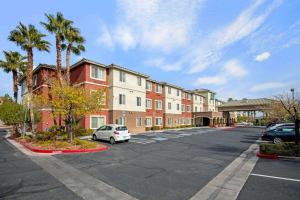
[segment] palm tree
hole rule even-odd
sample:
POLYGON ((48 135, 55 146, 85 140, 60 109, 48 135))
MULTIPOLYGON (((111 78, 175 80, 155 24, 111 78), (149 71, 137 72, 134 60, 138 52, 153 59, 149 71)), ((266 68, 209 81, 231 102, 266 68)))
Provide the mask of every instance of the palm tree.
POLYGON ((70 28, 66 29, 64 35, 65 35, 66 43, 61 45, 63 50, 67 49, 66 50, 66 76, 67 84, 70 84, 70 56, 71 52, 76 55, 80 55, 81 53, 81 52, 85 51, 85 48, 83 44, 85 41, 85 39, 80 35, 80 31, 77 29, 72 27, 68 27, 70 28))
POLYGON ((69 28, 72 24, 73 22, 64 18, 63 14, 57 11, 56 16, 55 16, 51 14, 45 14, 46 17, 48 21, 47 23, 43 22, 40 23, 45 27, 45 29, 49 32, 55 34, 56 44, 56 52, 57 60, 56 58, 57 64, 57 77, 61 83, 62 76, 61 69, 62 71, 61 62, 61 42, 65 40, 64 34, 65 30, 69 28))
POLYGON ((5 61, 0 60, 0 67, 4 69, 4 71, 8 73, 12 72, 13 78, 13 86, 14 98, 17 103, 18 93, 18 74, 22 74, 24 71, 26 64, 27 63, 23 61, 27 58, 23 56, 18 52, 12 51, 3 51, 5 57, 5 61))
POLYGON ((29 24, 28 26, 25 25, 20 22, 16 27, 16 29, 12 30, 8 38, 10 41, 15 42, 19 47, 20 45, 21 49, 27 52, 27 60, 26 77, 28 93, 28 99, 30 114, 31 125, 31 129, 33 130, 34 116, 32 108, 32 104, 31 100, 32 96, 32 81, 33 59, 33 49, 36 49, 40 51, 45 51, 49 52, 50 47, 50 43, 47 41, 43 39, 46 35, 41 33, 36 29, 34 25, 29 24))

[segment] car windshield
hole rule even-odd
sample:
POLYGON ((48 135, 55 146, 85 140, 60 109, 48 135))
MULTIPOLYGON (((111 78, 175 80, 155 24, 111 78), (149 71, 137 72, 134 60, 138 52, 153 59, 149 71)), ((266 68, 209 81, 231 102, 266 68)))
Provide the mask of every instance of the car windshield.
POLYGON ((120 126, 115 128, 117 129, 115 130, 119 131, 123 131, 127 130, 127 127, 125 126, 120 126))

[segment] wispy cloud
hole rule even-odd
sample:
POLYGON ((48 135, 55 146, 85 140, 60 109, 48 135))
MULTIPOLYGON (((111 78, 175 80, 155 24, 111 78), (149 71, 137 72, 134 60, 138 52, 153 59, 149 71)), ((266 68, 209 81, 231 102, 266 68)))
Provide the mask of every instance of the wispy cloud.
POLYGON ((282 89, 288 86, 288 83, 278 82, 266 82, 268 83, 263 83, 255 85, 251 88, 250 87, 250 91, 255 92, 263 91, 267 90, 278 89, 282 89))
POLYGON ((163 58, 151 58, 153 59, 149 59, 145 61, 144 60, 144 64, 149 67, 153 67, 158 68, 164 71, 168 72, 175 71, 179 71, 181 69, 181 65, 177 63, 173 64, 172 65, 167 63, 163 58))
POLYGON ((227 61, 221 69, 220 71, 217 75, 211 76, 207 76, 199 77, 196 81, 194 85, 198 86, 205 85, 223 85, 227 83, 230 79, 235 78, 240 78, 244 77, 248 73, 244 66, 236 59, 232 59, 228 61, 227 61))
POLYGON ((201 4, 203 0, 188 0, 184 1, 178 0, 165 1, 153 0, 119 0, 117 3, 118 14, 117 19, 117 24, 111 27, 109 32, 107 28, 103 30, 99 38, 105 38, 97 40, 107 45, 115 44, 113 45, 119 45, 125 50, 139 46, 143 47, 149 50, 154 49, 159 51, 168 52, 172 51, 187 44, 201 4))
POLYGON ((261 62, 267 60, 271 55, 271 53, 269 52, 264 52, 260 54, 255 57, 255 61, 261 62))

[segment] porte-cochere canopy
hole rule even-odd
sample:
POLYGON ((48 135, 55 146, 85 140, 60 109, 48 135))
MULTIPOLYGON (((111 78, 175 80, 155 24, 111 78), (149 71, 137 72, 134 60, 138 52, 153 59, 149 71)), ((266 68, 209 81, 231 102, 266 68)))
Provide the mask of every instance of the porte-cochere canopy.
POLYGON ((241 111, 265 111, 270 109, 270 107, 271 103, 275 101, 275 100, 264 98, 261 98, 257 99, 249 99, 237 100, 229 101, 223 104, 218 106, 218 111, 221 112, 230 111, 228 112, 241 111))

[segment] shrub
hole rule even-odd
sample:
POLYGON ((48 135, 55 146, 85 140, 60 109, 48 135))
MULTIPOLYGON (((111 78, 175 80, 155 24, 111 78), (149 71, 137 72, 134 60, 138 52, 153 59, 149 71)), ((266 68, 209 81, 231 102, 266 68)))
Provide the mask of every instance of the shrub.
POLYGON ((96 148, 97 146, 97 144, 93 142, 88 141, 79 139, 80 138, 75 138, 74 141, 75 145, 78 145, 82 148, 87 149, 92 148, 96 148))
POLYGON ((151 127, 145 127, 147 128, 144 130, 149 131, 151 130, 151 127))
POLYGON ((160 130, 161 129, 160 126, 155 126, 151 127, 151 130, 160 130))
POLYGON ((77 128, 77 127, 72 130, 74 137, 85 136, 91 135, 93 134, 93 130, 91 129, 77 128))
POLYGON ((299 144, 298 146, 293 143, 289 142, 285 143, 273 144, 260 144, 260 153, 267 154, 279 155, 284 156, 300 156, 300 148, 299 144))

